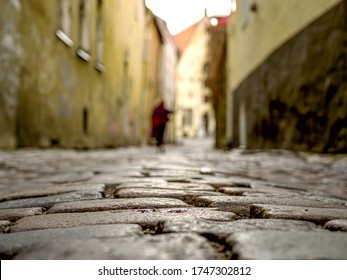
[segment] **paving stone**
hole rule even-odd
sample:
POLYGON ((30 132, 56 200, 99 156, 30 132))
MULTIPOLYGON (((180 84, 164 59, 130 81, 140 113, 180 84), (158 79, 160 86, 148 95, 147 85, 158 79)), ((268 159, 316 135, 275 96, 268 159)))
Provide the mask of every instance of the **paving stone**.
POLYGON ((151 182, 145 182, 141 183, 125 183, 120 185, 115 188, 115 192, 116 191, 123 189, 135 188, 156 189, 181 190, 189 191, 216 191, 214 190, 216 189, 211 186, 206 184, 192 183, 171 183, 167 182, 163 183, 151 182))
POLYGON ((209 260, 216 259, 216 255, 212 247, 205 238, 195 234, 167 234, 152 236, 144 236, 141 238, 111 238, 104 240, 83 240, 69 239, 64 242, 57 242, 42 244, 37 248, 30 251, 18 254, 14 259, 63 260, 106 260, 175 260, 209 260))
POLYGON ((239 196, 244 194, 245 193, 251 193, 256 191, 249 188, 233 187, 221 187, 217 190, 228 195, 239 196))
POLYGON ((75 172, 69 172, 69 170, 65 170, 67 171, 59 174, 55 174, 42 176, 36 179, 35 180, 35 181, 42 182, 63 183, 67 183, 85 181, 93 177, 95 173, 91 172, 81 172, 83 173, 75 172))
POLYGON ((347 219, 339 219, 337 220, 332 220, 326 223, 324 227, 325 228, 332 231, 342 231, 347 232, 347 219))
POLYGON ((122 198, 150 197, 174 198, 182 200, 187 203, 191 204, 197 197, 202 196, 226 196, 226 195, 218 192, 208 191, 194 191, 186 190, 188 191, 182 190, 159 189, 149 188, 129 188, 125 189, 121 189, 115 192, 115 197, 122 198))
POLYGON ((99 183, 104 184, 108 187, 115 187, 121 184, 126 183, 132 182, 135 183, 151 183, 155 184, 155 183, 159 184, 163 183, 167 183, 167 181, 161 178, 146 178, 148 177, 135 178, 123 177, 123 176, 115 178, 114 176, 96 176, 86 182, 91 183, 99 183))
POLYGON ((29 181, 24 181, 15 180, 8 182, 4 183, 0 183, 0 201, 7 199, 4 196, 12 192, 32 188, 42 187, 45 188, 50 186, 54 186, 56 184, 50 183, 39 182, 29 181))
POLYGON ((11 224, 11 222, 7 220, 0 220, 0 227, 4 227, 12 225, 11 224))
POLYGON ((57 213, 86 212, 105 211, 109 210, 132 209, 147 209, 170 208, 179 208, 188 207, 188 205, 182 201, 177 199, 165 198, 129 198, 127 199, 104 199, 100 200, 80 201, 69 202, 63 203, 59 203, 52 206, 47 212, 48 214, 57 213))
POLYGON ((166 182, 173 183, 196 183, 193 181, 198 181, 198 183, 200 183, 200 179, 194 180, 195 179, 191 179, 184 177, 162 177, 161 179, 165 180, 166 182))
POLYGON ((160 177, 170 178, 175 177, 194 178, 202 178, 200 173, 199 171, 193 172, 195 171, 179 170, 162 170, 158 171, 150 171, 148 174, 149 177, 157 177, 162 178, 160 177))
POLYGON ((227 221, 236 220, 237 216, 233 213, 229 212, 219 211, 215 209, 197 208, 171 208, 169 209, 151 209, 129 210, 107 211, 99 212, 77 213, 68 213, 50 214, 32 217, 26 217, 19 220, 10 228, 10 232, 26 231, 31 230, 51 228, 60 228, 80 226, 84 225, 107 224, 138 224, 145 227, 153 227, 166 220, 179 219, 185 219, 200 218, 208 220, 221 221, 227 221))
POLYGON ((213 235, 221 238, 225 238, 232 233, 241 232, 246 232, 264 230, 289 231, 317 231, 324 230, 311 222, 290 220, 272 219, 245 219, 228 222, 223 222, 211 221, 196 219, 192 219, 190 220, 174 220, 164 221, 160 226, 161 231, 165 233, 180 232, 194 232, 205 235, 213 235))
POLYGON ((301 194, 303 194, 303 197, 308 198, 313 200, 322 202, 326 203, 335 204, 344 208, 347 208, 347 199, 338 198, 332 197, 322 194, 313 193, 309 192, 305 192, 301 194))
POLYGON ((17 188, 13 189, 13 188, 5 190, 0 191, 0 201, 17 199, 35 197, 39 197, 51 195, 60 194, 78 191, 83 191, 92 190, 96 191, 103 192, 105 188, 104 184, 78 183, 70 183, 68 184, 46 185, 38 186, 34 186, 17 188))
POLYGON ((97 199, 101 199, 102 195, 100 192, 91 190, 92 191, 85 191, 73 192, 62 194, 54 195, 43 197, 39 197, 22 199, 6 201, 0 203, 0 209, 20 208, 39 207, 49 208, 50 207, 57 203, 71 201, 86 200, 97 199))
POLYGON ((119 184, 123 182, 123 181, 127 181, 128 178, 137 179, 137 180, 145 178, 144 177, 144 175, 139 172, 129 172, 128 170, 128 172, 112 174, 107 173, 105 174, 98 174, 89 179, 88 182, 93 183, 98 183, 114 185, 115 184, 119 184))
POLYGON ((272 192, 266 191, 257 191, 253 190, 255 191, 247 191, 243 193, 243 196, 251 197, 266 198, 276 198, 295 199, 308 199, 310 198, 305 198, 303 194, 297 192, 293 193, 295 192, 271 191, 272 192))
POLYGON ((243 193, 243 196, 261 197, 278 198, 293 198, 302 200, 302 199, 306 200, 308 199, 312 201, 315 201, 333 205, 343 208, 347 207, 347 200, 325 196, 319 195, 317 193, 305 192, 287 192, 279 191, 281 192, 275 191, 256 191, 254 192, 247 192, 243 193))
POLYGON ((226 196, 202 196, 195 199, 195 206, 202 207, 209 207, 218 208, 222 210, 230 211, 240 215, 248 216, 250 212, 250 207, 254 204, 263 204, 284 205, 288 205, 308 207, 334 207, 338 208, 338 205, 321 202, 308 199, 291 198, 271 197, 266 197, 226 196))
MULTIPOLYGON (((121 254, 119 248, 123 248, 120 258, 130 258, 127 249, 138 244, 138 248, 132 250, 137 254, 139 250, 146 251, 155 246, 158 257, 152 258, 165 258, 158 253, 160 246, 144 241, 142 230, 156 235, 148 238, 174 233, 193 233, 210 238, 215 236, 224 239, 234 234, 274 231, 281 233, 307 232, 311 234, 318 232, 334 233, 344 228, 344 222, 347 218, 334 210, 347 209, 347 156, 321 156, 273 151, 245 151, 234 149, 230 152, 213 150, 211 141, 208 149, 204 143, 204 138, 192 141, 189 147, 178 145, 167 145, 167 154, 155 154, 155 147, 136 147, 89 151, 47 150, 22 150, 7 152, 0 151, 0 201, 16 203, 23 199, 35 199, 37 203, 56 195, 68 195, 73 192, 96 191, 103 195, 102 199, 92 199, 77 197, 71 200, 58 200, 48 204, 30 207, 51 207, 51 211, 87 211, 89 212, 51 213, 21 218, 15 222, 5 221, 6 226, 0 228, 1 236, 9 236, 16 233, 27 234, 41 232, 40 228, 48 228, 57 227, 56 231, 74 229, 82 225, 95 224, 95 228, 100 228, 105 223, 139 223, 135 226, 142 236, 112 237, 91 237, 81 238, 67 234, 61 238, 42 238, 29 249, 17 250, 18 256, 24 258, 37 257, 40 251, 44 259, 50 254, 51 258, 73 258, 74 254, 72 248, 85 258, 95 256, 100 253, 93 246, 106 250, 115 247, 115 256, 121 254), (251 208, 270 204, 283 210, 286 219, 245 219, 234 221, 238 218, 229 211, 233 209, 248 217, 251 208), (325 212, 318 222, 319 211, 315 218, 309 217, 310 223, 306 221, 305 213, 300 213, 299 217, 289 215, 293 211, 283 207, 293 206, 293 201, 299 205, 303 212, 311 212, 315 208, 325 212), (110 205, 107 198, 114 198, 115 190, 123 192, 133 190, 148 192, 142 197, 113 199, 110 203, 117 200, 117 205, 110 205), (200 198, 195 196, 199 192, 204 196, 214 197, 219 203, 202 205, 209 208, 197 209, 188 206, 181 201, 194 205, 200 198), (160 208, 169 194, 168 199, 181 199, 178 206, 172 201, 168 208, 160 208), (102 189, 86 189, 81 185, 100 185, 102 189), (117 188, 124 183, 136 183, 133 187, 117 188), (225 205, 219 200, 229 195, 233 195, 225 205), (71 186, 67 181, 80 185, 81 189, 71 186), (220 215, 216 217, 210 211, 218 212, 219 209, 220 215), (119 210, 118 206, 135 209, 119 210), (241 199, 242 203, 231 200, 236 198, 241 199), (191 187, 181 189, 179 185, 191 187), (11 229, 18 232, 8 234, 11 229), (54 249, 52 242, 57 247, 65 247, 54 249), (300 206, 305 200, 310 202, 300 206), (321 203, 312 207, 311 203, 321 203), (164 191, 163 197, 157 195, 164 191), (190 192, 194 195, 184 196, 190 192)), ((113 258, 105 251, 101 251, 99 258, 113 258)), ((345 243, 341 242, 339 248, 346 248, 345 243)), ((15 257, 16 253, 9 254, 9 258, 15 257)), ((6 243, 0 238, 0 246, 6 243)), ((170 251, 165 246, 163 252, 170 251)), ((178 253, 174 258, 180 258, 178 253)))
POLYGON ((252 232, 241 232, 232 234, 227 238, 227 242, 232 246, 232 252, 237 259, 244 260, 293 260, 338 259, 347 259, 347 234, 343 233, 326 231, 316 232, 293 231, 289 232, 281 231, 254 231, 252 232))
POLYGON ((313 222, 317 224, 323 225, 327 222, 331 220, 340 219, 347 219, 347 208, 342 209, 328 208, 319 208, 309 207, 301 206, 303 207, 293 206, 285 206, 260 204, 258 205, 256 204, 251 206, 251 217, 256 218, 286 219, 302 220, 307 221, 313 222))
POLYGON ((266 203, 267 199, 268 201, 269 199, 270 203, 267 204, 276 204, 278 203, 271 203, 271 201, 272 200, 283 200, 285 199, 301 201, 309 201, 310 203, 308 204, 314 203, 318 206, 326 207, 339 208, 344 208, 346 207, 344 203, 338 200, 334 199, 320 199, 316 196, 309 195, 308 196, 306 192, 291 192, 284 191, 286 192, 280 191, 255 191, 253 192, 245 192, 241 195, 247 197, 256 197, 259 199, 264 198, 266 203))
POLYGON ((15 221, 19 219, 27 216, 31 216, 43 214, 44 210, 43 208, 37 207, 35 208, 26 208, 12 209, 8 209, 0 210, 0 219, 11 221, 15 221))
POLYGON ((197 181, 195 180, 191 180, 194 182, 198 182, 210 185, 217 189, 224 187, 240 187, 251 188, 252 180, 246 178, 238 177, 234 177, 232 176, 224 178, 225 177, 218 177, 214 176, 213 178, 212 176, 208 178, 205 177, 201 180, 197 181))
POLYGON ((131 237, 144 235, 139 225, 131 224, 116 224, 112 225, 93 225, 67 228, 49 229, 30 231, 2 234, 0 236, 0 254, 11 256, 23 251, 28 250, 43 243, 56 243, 60 246, 73 239, 80 240, 95 238, 95 239, 99 238, 124 237, 131 237))
POLYGON ((200 174, 205 175, 214 175, 214 172, 212 168, 207 167, 204 167, 200 168, 200 174))
POLYGON ((158 161, 154 164, 153 162, 149 162, 143 165, 142 167, 143 173, 144 173, 148 176, 151 172, 158 172, 162 171, 173 170, 183 172, 189 171, 190 172, 197 172, 199 171, 199 167, 192 166, 186 159, 182 158, 183 162, 175 163, 177 161, 173 159, 167 160, 165 162, 159 161, 161 162, 158 161))
POLYGON ((94 177, 100 175, 107 175, 107 174, 111 175, 113 174, 120 175, 128 177, 137 176, 138 174, 142 174, 142 168, 143 170, 142 164, 133 164, 129 163, 126 159, 121 159, 119 162, 115 163, 114 161, 101 163, 96 166, 94 165, 93 161, 90 161, 90 167, 93 171, 95 175, 94 177))

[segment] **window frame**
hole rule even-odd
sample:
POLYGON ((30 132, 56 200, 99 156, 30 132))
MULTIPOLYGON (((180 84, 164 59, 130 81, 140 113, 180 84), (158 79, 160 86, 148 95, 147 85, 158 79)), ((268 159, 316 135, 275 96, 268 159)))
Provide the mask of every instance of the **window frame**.
POLYGON ((57 29, 55 33, 58 38, 64 43, 68 46, 71 47, 74 45, 72 38, 71 40, 72 22, 72 5, 71 0, 56 0, 57 8, 57 29))
POLYGON ((90 4, 91 2, 87 0, 79 0, 78 13, 79 13, 78 17, 79 29, 78 34, 79 46, 76 52, 76 53, 79 57, 87 62, 91 61, 90 50, 91 45, 90 30, 90 4))

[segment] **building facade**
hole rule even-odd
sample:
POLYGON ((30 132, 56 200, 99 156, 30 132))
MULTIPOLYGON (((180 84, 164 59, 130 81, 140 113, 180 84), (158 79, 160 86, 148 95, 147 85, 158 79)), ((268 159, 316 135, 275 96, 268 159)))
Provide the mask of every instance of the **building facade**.
POLYGON ((248 148, 279 148, 320 152, 339 152, 347 150, 347 122, 346 19, 346 1, 336 0, 294 1, 268 0, 237 0, 237 11, 230 16, 227 41, 228 46, 227 57, 227 113, 226 117, 227 129, 227 137, 233 145, 248 148))
POLYGON ((224 149, 228 144, 226 141, 226 124, 225 120, 226 112, 226 74, 226 34, 228 18, 226 17, 214 17, 210 19, 216 23, 208 28, 209 35, 208 50, 208 55, 206 85, 210 88, 212 92, 214 113, 216 121, 215 134, 215 147, 224 149))
POLYGON ((180 51, 180 56, 177 68, 177 90, 175 116, 176 118, 176 135, 178 138, 187 137, 195 138, 196 137, 202 137, 213 133, 215 125, 215 121, 212 103, 212 93, 210 88, 206 86, 205 82, 207 73, 207 60, 209 35, 208 31, 209 21, 207 17, 175 36, 176 41, 180 51))
POLYGON ((138 145, 147 141, 150 125, 147 115, 154 101, 149 99, 156 97, 146 93, 159 86, 148 83, 147 71, 153 57, 146 51, 149 45, 157 44, 154 38, 148 38, 149 23, 144 1, 132 0, 127 1, 117 0, 54 0, 50 1, 34 0, 1 1, 0 16, 0 65, 1 69, 0 84, 0 148, 13 148, 18 146, 83 148, 112 147, 126 145, 138 145))
MULTIPOLYGON (((176 72, 178 60, 179 53, 178 48, 175 41, 173 37, 168 30, 166 22, 156 16, 155 20, 162 37, 162 49, 160 62, 159 79, 159 89, 161 98, 165 101, 165 105, 169 110, 174 111, 175 107, 176 99, 176 72)), ((166 142, 174 143, 176 138, 175 131, 175 114, 169 115, 170 120, 167 124, 165 135, 166 142)))

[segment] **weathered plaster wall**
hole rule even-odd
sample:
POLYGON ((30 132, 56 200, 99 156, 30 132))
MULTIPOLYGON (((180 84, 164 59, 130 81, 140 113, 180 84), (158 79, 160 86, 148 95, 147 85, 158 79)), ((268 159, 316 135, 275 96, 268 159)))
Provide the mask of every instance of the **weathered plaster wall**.
POLYGON ((143 137, 141 129, 143 122, 142 106, 143 70, 143 45, 145 25, 144 2, 135 0, 102 0, 102 12, 104 23, 104 72, 99 72, 95 66, 97 61, 96 34, 97 1, 88 1, 90 4, 88 26, 89 24, 90 60, 86 61, 75 54, 81 45, 79 38, 79 1, 72 1, 70 37, 74 45, 68 46, 55 35, 57 28, 57 1, 27 0, 12 0, 2 1, 0 15, 1 26, 0 33, 6 42, 0 44, 6 52, 0 51, 2 70, 7 68, 6 75, 0 75, 6 81, 1 84, 0 117, 1 130, 0 143, 4 143, 8 146, 34 146, 45 147, 56 145, 63 147, 89 148, 135 144, 140 144, 143 137), (8 40, 5 34, 9 34, 8 40))
POLYGON ((146 37, 144 53, 145 59, 144 86, 143 105, 145 109, 144 112, 144 117, 142 121, 151 125, 144 127, 143 133, 147 138, 146 144, 151 142, 152 116, 153 110, 156 105, 161 97, 161 91, 160 87, 161 81, 160 70, 162 54, 162 45, 163 41, 159 30, 154 19, 153 13, 149 10, 147 10, 145 35, 146 37))
MULTIPOLYGON (((107 130, 111 133, 113 138, 112 142, 118 145, 141 144, 146 136, 142 133, 142 129, 144 121, 143 112, 144 101, 143 92, 143 76, 144 72, 143 57, 143 47, 146 29, 146 23, 144 3, 140 1, 133 0, 129 1, 115 0, 108 0, 108 4, 105 8, 106 12, 105 57, 105 67, 110 70, 105 73, 105 83, 110 87, 105 89, 106 96, 112 95, 104 106, 100 102, 100 111, 104 108, 108 108, 108 115, 106 118, 107 130)), ((149 126, 148 121, 144 127, 149 126)))
MULTIPOLYGON (((163 42, 162 49, 162 55, 160 59, 160 63, 161 63, 159 72, 160 78, 160 94, 165 101, 165 106, 171 110, 175 109, 176 83, 176 70, 178 58, 178 48, 176 44, 172 35, 170 34, 165 21, 164 21, 156 17, 156 22, 160 31, 163 42)), ((166 127, 165 142, 175 142, 175 114, 170 115, 170 120, 166 127)))
POLYGON ((274 51, 303 28, 319 17, 342 0, 292 0, 288 1, 278 0, 237 0, 237 11, 235 15, 237 17, 236 21, 232 23, 234 25, 233 30, 230 34, 233 46, 233 53, 234 57, 231 61, 230 69, 234 78, 231 81, 231 86, 233 90, 274 51))
POLYGON ((246 136, 247 148, 283 148, 297 150, 306 150, 318 152, 347 152, 347 40, 347 8, 346 1, 343 1, 289 40, 268 57, 261 65, 246 78, 234 92, 236 109, 235 116, 235 133, 234 140, 236 144, 240 144, 240 139, 246 136), (241 112, 243 103, 245 107, 245 115, 241 112), (246 135, 242 134, 244 124, 246 135))
POLYGON ((190 38, 187 46, 180 57, 177 68, 177 86, 176 109, 176 135, 178 139, 186 136, 191 138, 205 136, 203 118, 204 114, 208 114, 210 118, 210 128, 211 132, 214 131, 215 123, 211 94, 211 90, 205 85, 206 73, 205 66, 207 62, 209 34, 206 28, 209 26, 209 22, 208 18, 204 18, 198 23, 196 28, 190 38), (184 124, 184 115, 185 110, 191 110, 192 114, 191 120, 192 118, 191 124, 184 124), (206 101, 205 97, 210 98, 211 99, 206 101))
POLYGON ((15 134, 16 128, 16 113, 18 101, 18 91, 20 87, 20 67, 19 63, 22 55, 22 49, 20 43, 21 35, 19 31, 20 15, 22 8, 21 2, 18 0, 12 0, 10 1, 3 1, 1 8, 0 19, 0 90, 0 148, 13 148, 16 144, 15 134))

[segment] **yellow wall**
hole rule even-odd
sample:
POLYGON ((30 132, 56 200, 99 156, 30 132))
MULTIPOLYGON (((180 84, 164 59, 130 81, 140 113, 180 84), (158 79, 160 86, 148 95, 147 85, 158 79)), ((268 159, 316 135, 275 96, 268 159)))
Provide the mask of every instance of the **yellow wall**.
MULTIPOLYGON (((12 112, 11 127, 2 131, 0 138, 1 147, 12 147, 17 144, 25 146, 49 146, 55 143, 63 147, 100 147, 130 144, 140 144, 144 136, 141 129, 143 125, 143 114, 141 109, 143 105, 143 45, 145 30, 145 13, 143 1, 133 0, 104 0, 102 13, 104 21, 104 54, 103 63, 106 71, 101 72, 96 69, 96 16, 97 0, 87 0, 90 5, 88 25, 90 32, 90 61, 82 60, 76 53, 80 46, 79 37, 79 0, 72 0, 71 21, 71 32, 70 37, 73 42, 73 46, 68 46, 56 36, 57 24, 57 1, 27 0, 0 4, 0 18, 6 18, 4 7, 12 5, 11 11, 17 17, 8 17, 6 21, 13 25, 10 33, 11 39, 19 54, 6 50, 6 56, 12 57, 12 66, 4 76, 9 77, 6 81, 18 80, 18 83, 12 85, 15 100, 12 104, 12 112), (87 110, 87 131, 84 127, 84 115, 87 110), (15 138, 17 138, 17 143, 13 143, 15 138)), ((0 99, 0 107, 10 108, 11 102, 0 99)), ((7 82, 1 89, 1 97, 11 84, 7 82)), ((0 28, 0 33, 4 34, 4 30, 0 28)), ((3 120, 6 116, 0 115, 3 120)))
POLYGON ((145 32, 145 11, 142 1, 133 0, 129 1, 115 0, 109 0, 109 6, 106 12, 106 17, 108 21, 105 47, 105 51, 109 57, 107 60, 107 68, 111 68, 110 74, 107 78, 107 84, 112 85, 113 90, 116 94, 114 102, 109 104, 112 114, 118 119, 117 123, 113 122, 113 117, 108 118, 108 124, 112 131, 124 133, 125 137, 122 144, 140 144, 143 136, 141 130, 143 119, 140 108, 143 106, 142 95, 142 86, 143 64, 141 63, 143 58, 143 47, 145 32))
POLYGON ((204 102, 204 96, 211 96, 211 91, 205 84, 206 73, 204 71, 204 66, 207 62, 209 33, 208 35, 207 29, 208 19, 204 18, 197 26, 188 45, 179 59, 177 70, 177 90, 175 116, 176 118, 176 135, 179 139, 184 136, 193 137, 203 136, 204 132, 203 120, 203 116, 206 112, 209 115, 211 131, 214 127, 214 116, 211 102, 204 102), (188 109, 192 111, 192 124, 187 126, 183 126, 184 111, 188 109))
POLYGON ((346 1, 336 0, 238 0, 236 12, 231 15, 228 26, 227 81, 226 122, 227 126, 226 135, 234 145, 252 149, 269 148, 277 148, 320 152, 343 151, 345 147, 346 132, 345 123, 345 72, 343 61, 346 52, 344 48, 346 15, 346 1), (250 6, 245 9, 247 2, 250 6))
POLYGON ((229 39, 229 63, 228 68, 231 74, 231 80, 229 88, 235 89, 241 82, 275 50, 282 44, 303 28, 342 0, 244 0, 237 0, 237 9, 236 13, 231 15, 229 22, 228 41, 229 39), (255 4, 257 8, 255 12, 249 10, 249 19, 247 23, 244 22, 244 3, 248 1, 250 5, 255 4))
POLYGON ((147 142, 151 141, 150 140, 151 134, 152 115, 154 107, 156 106, 161 96, 161 93, 159 88, 160 82, 160 77, 159 73, 160 69, 160 62, 162 51, 162 41, 161 36, 154 20, 154 17, 151 11, 147 10, 146 32, 146 36, 145 59, 145 86, 144 84, 145 92, 145 97, 144 101, 145 109, 145 116, 142 120, 149 125, 144 128, 144 134, 147 138, 147 142))
POLYGON ((16 145, 16 111, 19 98, 18 93, 20 86, 20 67, 19 62, 21 61, 22 51, 20 44, 20 36, 16 31, 19 27, 21 18, 20 15, 20 8, 16 7, 11 1, 2 1, 0 5, 0 68, 0 139, 0 148, 14 148, 16 145))

